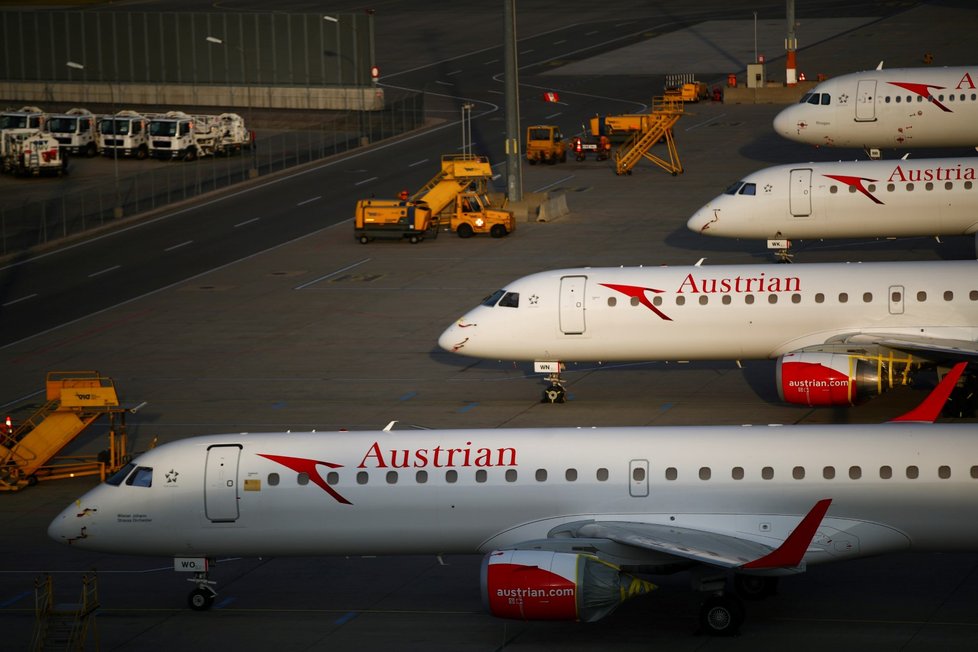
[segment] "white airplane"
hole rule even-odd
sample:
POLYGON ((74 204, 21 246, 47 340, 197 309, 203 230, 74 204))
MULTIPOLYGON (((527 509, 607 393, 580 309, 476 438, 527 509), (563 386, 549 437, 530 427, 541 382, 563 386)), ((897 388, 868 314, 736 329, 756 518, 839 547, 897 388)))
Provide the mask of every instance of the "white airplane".
POLYGON ((935 68, 898 68, 883 70, 881 65, 875 70, 846 74, 820 83, 802 97, 800 102, 783 110, 774 119, 774 130, 787 139, 818 146, 839 147, 856 147, 870 150, 885 148, 978 146, 978 68, 968 66, 935 68))
POLYGON ((978 188, 976 184, 977 157, 789 164, 766 168, 746 176, 694 213, 687 223, 689 230, 710 236, 767 239, 771 248, 786 248, 786 239, 971 235, 978 231, 978 188))
MULTIPOLYGON (((484 553, 481 594, 490 613, 508 618, 593 621, 608 615, 625 599, 650 592, 655 585, 635 575, 690 570, 693 587, 709 593, 699 614, 704 628, 715 635, 735 633, 744 615, 738 599, 724 592, 728 574, 747 596, 769 595, 776 577, 803 572, 809 565, 891 552, 975 550, 978 541, 978 442, 972 425, 904 423, 862 426, 708 426, 238 434, 195 437, 166 444, 145 453, 64 510, 49 524, 49 536, 73 547, 100 552, 174 557, 174 569, 195 571, 189 602, 194 609, 208 609, 217 593, 207 575, 208 560, 218 556, 350 555, 484 553)), ((964 364, 950 372, 909 420, 933 420, 964 364)))
POLYGON ((811 405, 848 405, 876 395, 893 386, 907 383, 920 365, 974 358, 978 353, 978 261, 963 261, 832 264, 679 266, 564 269, 531 274, 498 290, 447 328, 437 341, 444 350, 477 358, 536 362, 536 371, 550 373, 543 401, 564 402, 565 392, 559 373, 567 361, 730 360, 777 358, 777 388, 783 401, 811 405))

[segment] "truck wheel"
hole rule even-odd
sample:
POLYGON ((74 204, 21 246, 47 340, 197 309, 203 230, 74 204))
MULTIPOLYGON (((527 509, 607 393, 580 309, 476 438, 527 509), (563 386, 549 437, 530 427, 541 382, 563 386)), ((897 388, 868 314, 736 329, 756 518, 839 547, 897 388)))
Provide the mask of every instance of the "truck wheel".
POLYGON ((496 224, 491 227, 490 232, 491 237, 496 238, 501 238, 507 236, 508 232, 505 226, 501 224, 496 224))
POLYGON ((529 158, 528 161, 529 165, 533 166, 536 165, 537 161, 537 160, 533 158, 529 158))
POLYGON ((552 156, 551 156, 546 159, 547 164, 550 165, 554 165, 558 162, 557 161, 556 157, 552 156))
POLYGON ((135 155, 136 160, 145 160, 148 156, 148 151, 146 145, 142 145, 137 148, 135 155))
POLYGON ((197 154, 195 147, 191 146, 186 149, 184 155, 183 160, 189 162, 196 160, 197 154))
POLYGON ((89 142, 86 147, 85 152, 86 157, 91 158, 97 155, 97 147, 95 142, 89 142))
POLYGON ((420 242, 420 238, 416 235, 410 235, 409 240, 410 244, 417 244, 420 242))
POLYGON ((466 223, 462 223, 457 229, 457 233, 460 238, 469 238, 474 234, 472 226, 466 223))
POLYGON ((358 239, 361 244, 366 244, 371 240, 365 235, 360 235, 358 239))

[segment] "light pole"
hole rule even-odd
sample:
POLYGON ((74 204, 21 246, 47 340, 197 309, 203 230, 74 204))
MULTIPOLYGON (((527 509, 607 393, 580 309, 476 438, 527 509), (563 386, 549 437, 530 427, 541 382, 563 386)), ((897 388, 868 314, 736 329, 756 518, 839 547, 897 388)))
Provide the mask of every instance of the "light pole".
MULTIPOLYGON (((241 54, 242 66, 246 88, 247 104, 247 128, 249 136, 249 149, 251 154, 250 161, 251 165, 247 173, 248 178, 251 179, 258 177, 257 156, 255 139, 250 136, 254 133, 251 91, 251 86, 244 71, 246 70, 245 61, 245 53, 243 48, 238 46, 230 46, 241 54)), ((228 86, 229 98, 232 104, 234 104, 234 98, 229 71, 228 57, 225 55, 225 78, 228 86)), ((218 45, 226 45, 223 39, 209 35, 205 37, 206 42, 218 45)))
MULTIPOLYGON (((123 215, 123 209, 121 202, 119 187, 118 152, 118 141, 113 150, 114 186, 114 191, 115 197, 113 209, 113 219, 120 219, 123 215)), ((115 119, 116 107, 114 97, 114 90, 112 82, 108 82, 110 93, 110 104, 112 116, 113 133, 116 137, 115 131, 118 125, 115 119)), ((83 64, 70 60, 66 62, 66 66, 71 69, 84 71, 85 67, 83 64)))

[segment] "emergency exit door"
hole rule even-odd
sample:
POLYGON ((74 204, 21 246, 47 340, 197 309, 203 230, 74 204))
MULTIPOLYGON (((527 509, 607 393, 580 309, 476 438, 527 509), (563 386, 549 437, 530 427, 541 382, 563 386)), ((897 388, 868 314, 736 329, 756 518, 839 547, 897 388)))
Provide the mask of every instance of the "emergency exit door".
POLYGON ((633 497, 647 497, 649 494, 649 480, 648 476, 649 466, 648 460, 644 459, 634 459, 629 461, 629 494, 633 497))
POLYGON ((205 515, 211 522, 232 522, 238 519, 238 468, 241 446, 235 445, 216 445, 208 448, 205 472, 205 515))
POLYGON ((561 278, 560 295, 560 307, 559 318, 561 331, 565 334, 583 334, 585 330, 585 302, 586 276, 565 276, 561 278))

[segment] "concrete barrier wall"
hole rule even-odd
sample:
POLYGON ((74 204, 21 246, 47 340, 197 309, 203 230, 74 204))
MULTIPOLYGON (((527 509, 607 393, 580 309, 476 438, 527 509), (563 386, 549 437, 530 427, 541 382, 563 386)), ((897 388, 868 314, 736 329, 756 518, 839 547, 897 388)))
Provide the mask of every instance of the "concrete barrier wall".
POLYGON ((772 85, 759 88, 748 88, 744 86, 740 86, 733 88, 728 87, 724 89, 723 100, 724 104, 756 104, 760 103, 775 104, 790 104, 797 103, 803 94, 811 90, 818 83, 814 81, 804 81, 792 86, 786 86, 782 84, 772 85))
POLYGON ((133 105, 169 107, 178 106, 250 107, 258 109, 283 109, 356 110, 375 111, 384 109, 384 91, 378 87, 311 87, 144 84, 127 84, 51 82, 20 82, 0 81, 0 100, 11 106, 52 103, 115 105, 120 108, 133 105))

